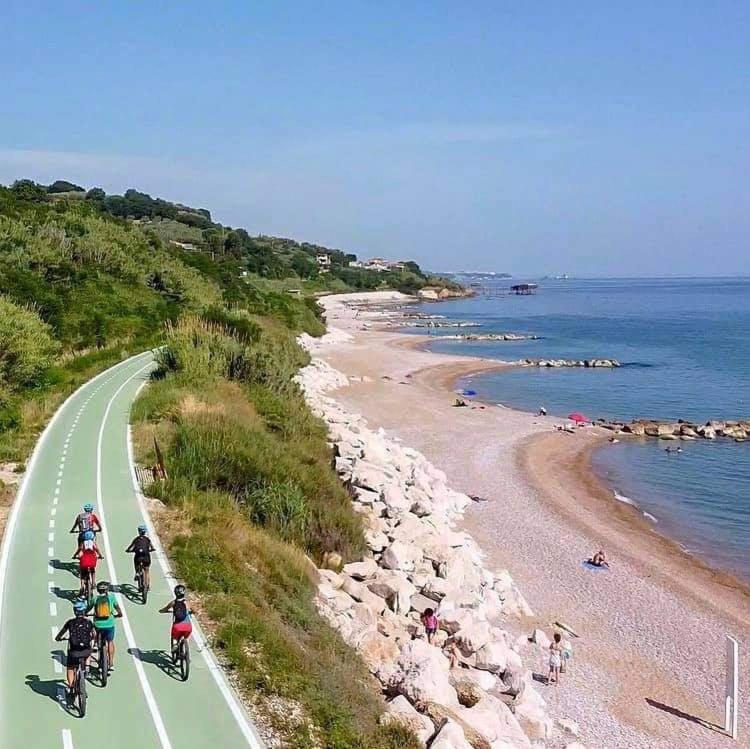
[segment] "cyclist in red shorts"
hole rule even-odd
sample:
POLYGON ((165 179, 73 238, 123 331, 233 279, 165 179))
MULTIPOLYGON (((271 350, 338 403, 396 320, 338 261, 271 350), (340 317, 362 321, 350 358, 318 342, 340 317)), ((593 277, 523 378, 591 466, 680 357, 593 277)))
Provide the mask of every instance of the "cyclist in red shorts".
POLYGON ((84 592, 84 583, 87 577, 90 577, 91 581, 90 591, 94 589, 96 583, 95 578, 96 565, 98 560, 103 558, 94 540, 94 532, 90 530, 83 533, 83 541, 72 557, 79 560, 79 577, 81 581, 80 592, 82 596, 84 592))
POLYGON ((172 613, 173 619, 171 630, 171 647, 172 653, 180 638, 189 638, 192 632, 191 613, 187 605, 185 594, 186 590, 184 585, 178 584, 174 589, 175 598, 164 607, 160 609, 160 613, 172 613))

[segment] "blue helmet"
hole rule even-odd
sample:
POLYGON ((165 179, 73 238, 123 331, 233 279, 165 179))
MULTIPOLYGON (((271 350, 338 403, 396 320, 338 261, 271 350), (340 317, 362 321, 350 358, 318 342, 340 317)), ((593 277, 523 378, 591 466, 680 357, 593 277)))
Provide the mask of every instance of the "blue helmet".
POLYGON ((140 524, 137 529, 139 535, 145 535, 147 532, 147 526, 144 524, 140 524))
POLYGON ((85 601, 81 600, 76 600, 73 604, 73 609, 75 614, 85 613, 88 607, 85 601))
POLYGON ((89 502, 90 503, 86 503, 83 507, 84 512, 93 512, 94 508, 93 504, 89 502))
POLYGON ((89 530, 83 533, 83 540, 86 541, 93 541, 95 537, 95 535, 93 531, 89 530))

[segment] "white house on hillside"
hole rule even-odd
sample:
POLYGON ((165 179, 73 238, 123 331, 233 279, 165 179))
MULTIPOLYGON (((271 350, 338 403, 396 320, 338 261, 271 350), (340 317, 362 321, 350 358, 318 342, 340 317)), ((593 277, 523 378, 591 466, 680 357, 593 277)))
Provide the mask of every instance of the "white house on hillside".
POLYGON ((376 271, 381 272, 386 272, 391 270, 390 264, 383 258, 376 257, 372 258, 365 263, 365 268, 376 271))
POLYGON ((318 252, 316 255, 316 261, 318 266, 321 273, 327 273, 330 269, 331 263, 331 259, 329 254, 324 252, 318 252))

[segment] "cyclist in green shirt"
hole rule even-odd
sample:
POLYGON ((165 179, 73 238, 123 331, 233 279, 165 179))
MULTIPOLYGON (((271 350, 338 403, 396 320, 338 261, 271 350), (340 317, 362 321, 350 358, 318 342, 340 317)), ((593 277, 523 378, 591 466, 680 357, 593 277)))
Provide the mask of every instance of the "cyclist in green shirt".
POLYGON ((114 671, 115 639, 115 618, 122 618, 122 612, 114 595, 110 590, 109 582, 102 581, 97 584, 97 594, 86 613, 93 611, 93 619, 97 634, 102 636, 107 644, 109 671, 114 671))

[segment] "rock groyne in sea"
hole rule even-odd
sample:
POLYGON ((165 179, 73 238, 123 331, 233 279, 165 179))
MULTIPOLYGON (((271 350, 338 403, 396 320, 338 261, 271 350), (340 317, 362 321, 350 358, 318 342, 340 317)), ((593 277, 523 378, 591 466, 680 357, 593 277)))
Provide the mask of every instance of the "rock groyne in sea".
POLYGON ((440 340, 484 341, 514 341, 539 340, 540 336, 529 334, 505 333, 490 333, 486 334, 454 334, 441 336, 440 340))
POLYGON ((531 366, 549 368, 573 368, 577 367, 586 368, 618 368, 623 365, 616 359, 588 359, 584 360, 568 359, 531 359, 527 358, 516 362, 511 362, 522 366, 531 366))
MULTIPOLYGON (((418 452, 368 427, 364 418, 341 407, 327 392, 349 383, 347 377, 316 356, 299 374, 298 381, 313 412, 327 423, 336 472, 349 489, 354 508, 362 516, 368 552, 359 560, 340 567, 341 560, 329 557, 331 569, 321 569, 317 601, 320 612, 363 659, 389 699, 383 720, 400 722, 415 732, 423 746, 439 749, 510 749, 526 747, 582 747, 573 741, 579 730, 572 721, 552 719, 525 662, 535 663, 550 644, 541 631, 533 638, 511 635, 532 612, 507 570, 487 570, 479 547, 467 533, 455 530, 455 522, 472 499, 448 487, 446 475, 418 452), (441 626, 429 644, 419 617, 428 607, 435 610, 441 626)), ((348 333, 332 330, 320 340, 303 336, 300 343, 313 354, 328 344, 349 339, 348 333)))
POLYGON ((682 420, 674 421, 666 421, 638 419, 628 423, 615 421, 597 420, 596 425, 615 432, 640 437, 650 437, 665 440, 683 440, 687 441, 700 439, 713 440, 720 438, 732 439, 736 442, 744 442, 750 440, 750 420, 710 420, 702 424, 682 420))

